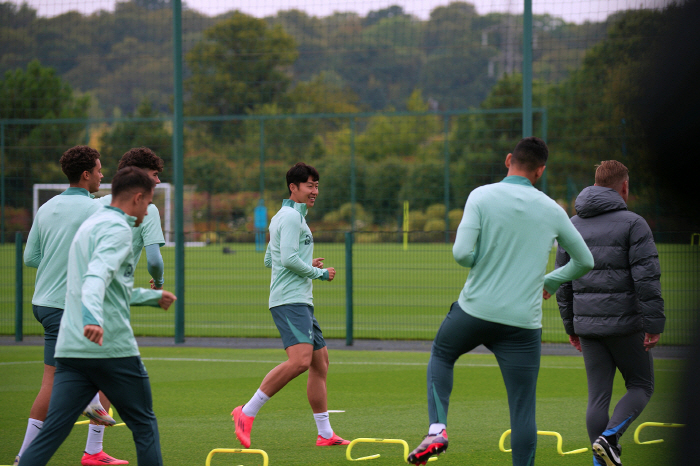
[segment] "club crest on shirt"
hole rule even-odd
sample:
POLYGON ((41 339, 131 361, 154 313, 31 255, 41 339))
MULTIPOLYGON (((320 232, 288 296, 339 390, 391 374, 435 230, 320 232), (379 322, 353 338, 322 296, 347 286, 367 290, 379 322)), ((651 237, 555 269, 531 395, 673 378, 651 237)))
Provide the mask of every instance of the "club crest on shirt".
POLYGON ((134 270, 132 264, 127 264, 127 265, 126 269, 124 273, 124 277, 128 277, 127 278, 132 276, 134 270))
POLYGON ((310 245, 313 240, 311 236, 307 234, 305 237, 304 241, 304 245, 310 245))

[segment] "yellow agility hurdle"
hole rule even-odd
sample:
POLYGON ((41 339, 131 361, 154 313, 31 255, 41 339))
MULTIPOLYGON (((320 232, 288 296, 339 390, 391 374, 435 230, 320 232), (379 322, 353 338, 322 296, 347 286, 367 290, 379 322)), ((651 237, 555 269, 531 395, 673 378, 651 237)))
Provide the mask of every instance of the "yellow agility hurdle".
MULTIPOLYGON (((583 448, 570 451, 564 452, 562 448, 563 442, 562 436, 558 432, 550 431, 537 431, 537 435, 552 436, 557 437, 557 453, 561 455, 565 455, 581 453, 588 451, 588 448, 583 448)), ((510 433, 511 433, 511 429, 507 429, 502 435, 499 441, 499 449, 503 452, 511 452, 511 449, 505 449, 505 440, 510 433)))
MULTIPOLYGON (((380 457, 382 455, 378 454, 357 458, 352 458, 351 453, 352 448, 358 443, 373 443, 396 444, 401 444, 404 448, 404 461, 407 461, 409 453, 409 448, 407 442, 401 439, 392 439, 370 438, 358 438, 351 441, 346 450, 346 458, 350 461, 359 461, 375 459, 380 457)), ((432 457, 427 460, 430 461, 434 461, 438 460, 438 457, 432 457)))
MULTIPOLYGON (((86 425, 90 423, 89 419, 81 421, 76 421, 74 425, 86 425)), ((108 427, 112 427, 125 426, 125 422, 120 422, 122 423, 118 423, 113 426, 106 426, 108 427)), ((111 406, 108 413, 112 418, 113 416, 113 410, 111 406)))
POLYGON ((263 466, 268 466, 269 460, 267 453, 263 450, 257 449, 235 449, 221 448, 217 448, 210 451, 206 459, 205 466, 210 466, 213 455, 217 453, 231 453, 254 454, 258 454, 262 455, 263 459, 263 466))
POLYGON ((639 439, 639 434, 643 428, 652 426, 657 427, 684 427, 686 424, 669 423, 649 422, 645 422, 638 426, 634 433, 634 442, 641 445, 646 444, 652 444, 661 443, 665 441, 663 439, 659 439, 642 442, 639 439))

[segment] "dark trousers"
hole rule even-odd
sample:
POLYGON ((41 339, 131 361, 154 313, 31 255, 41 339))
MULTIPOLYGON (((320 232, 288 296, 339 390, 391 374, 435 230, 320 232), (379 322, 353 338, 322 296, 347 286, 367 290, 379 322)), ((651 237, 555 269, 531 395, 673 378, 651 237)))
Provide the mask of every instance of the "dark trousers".
POLYGON ((541 329, 525 329, 486 321, 469 315, 455 301, 443 322, 434 341, 427 373, 428 391, 428 403, 430 423, 446 423, 450 396, 453 386, 454 364, 460 356, 483 344, 495 354, 504 380, 508 396, 511 424, 511 445, 513 453, 513 466, 533 466, 537 440, 537 430, 535 417, 536 397, 536 386, 540 364, 541 346, 541 329))
POLYGON ((622 435, 646 406, 654 391, 654 377, 652 351, 646 351, 643 345, 644 333, 640 332, 630 335, 595 339, 580 337, 588 381, 588 402, 586 420, 590 441, 594 442, 601 434, 612 439, 611 444, 616 444, 622 435), (613 417, 608 416, 616 370, 619 369, 623 377, 627 391, 614 408, 613 417))
POLYGON ((47 464, 52 456, 69 434, 75 422, 97 391, 102 390, 119 412, 122 419, 132 432, 137 452, 138 464, 144 466, 162 466, 162 460, 157 422, 152 407, 151 388, 147 372, 138 356, 133 357, 100 359, 56 358, 57 364, 50 404, 48 414, 41 431, 21 457, 21 466, 42 466, 47 464))

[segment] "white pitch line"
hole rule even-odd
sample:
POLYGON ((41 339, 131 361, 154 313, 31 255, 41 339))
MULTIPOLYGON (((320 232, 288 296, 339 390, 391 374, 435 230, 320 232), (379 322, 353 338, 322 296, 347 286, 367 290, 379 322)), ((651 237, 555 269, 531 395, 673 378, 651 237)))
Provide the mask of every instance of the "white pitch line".
POLYGON ((345 413, 345 410, 329 410, 326 412, 331 413, 345 413))

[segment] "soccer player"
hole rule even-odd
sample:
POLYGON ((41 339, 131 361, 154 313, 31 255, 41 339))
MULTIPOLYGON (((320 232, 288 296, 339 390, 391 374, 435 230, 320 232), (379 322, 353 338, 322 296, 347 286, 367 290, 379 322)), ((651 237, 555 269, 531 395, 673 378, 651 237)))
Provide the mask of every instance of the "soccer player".
MULTIPOLYGON (((160 249, 165 243, 162 230, 159 211, 155 204, 149 204, 148 213, 141 225, 133 229, 134 266, 138 265, 143 249, 146 248, 147 270, 152 277, 150 281, 152 289, 162 289, 164 282, 164 265, 160 249)), ((143 169, 153 178, 156 184, 160 184, 159 173, 163 171, 164 161, 150 149, 145 147, 131 148, 122 157, 118 165, 118 170, 131 166, 143 169)), ((98 200, 104 205, 110 205, 113 195, 106 195, 98 200)))
POLYGON ((57 365, 51 402, 44 426, 21 458, 20 466, 44 466, 68 435, 85 405, 97 390, 101 390, 118 406, 121 417, 132 432, 140 465, 161 466, 162 462, 157 421, 152 408, 152 397, 148 375, 139 355, 139 351, 130 323, 130 305, 152 305, 168 309, 176 297, 165 290, 134 289, 134 261, 131 229, 142 222, 152 198, 155 182, 144 170, 128 166, 116 174, 112 182, 113 201, 110 206, 103 206, 79 228, 70 246, 67 279, 66 305, 59 332, 55 355, 57 365))
MULTIPOLYGON (((32 406, 24 441, 15 460, 15 465, 42 428, 49 407, 56 366, 54 352, 61 318, 65 309, 66 287, 66 274, 69 247, 77 230, 84 221, 101 207, 93 198, 92 193, 98 192, 102 177, 99 151, 87 146, 75 146, 64 153, 60 160, 62 170, 69 180, 70 187, 60 195, 54 197, 39 208, 30 231, 24 253, 24 261, 27 266, 37 268, 35 290, 32 302, 34 315, 44 328, 44 370, 41 388, 32 406)), ((104 426, 116 424, 114 420, 108 415, 95 391, 95 396, 84 412, 94 422, 89 427, 87 449, 94 448, 94 455, 83 454, 83 465, 102 464, 128 464, 128 462, 113 458, 102 451, 104 426)))
POLYGON ((250 435, 254 418, 262 406, 289 382, 308 370, 307 395, 318 429, 317 446, 345 445, 350 443, 334 433, 331 427, 327 407, 327 391, 326 382, 329 362, 328 353, 321 329, 315 317, 312 292, 312 279, 331 281, 335 278, 335 268, 323 268, 323 258, 313 258, 313 237, 305 219, 308 209, 314 206, 318 194, 319 174, 315 168, 300 162, 290 168, 286 175, 286 179, 290 197, 282 202, 282 207, 272 219, 270 225, 270 239, 264 259, 265 266, 272 269, 269 302, 269 307, 274 321, 280 333, 288 359, 268 373, 257 391, 246 405, 236 407, 232 413, 237 438, 246 449, 251 445, 250 435))
POLYGON ((534 464, 537 437, 535 420, 536 388, 541 352, 541 306, 543 297, 548 298, 564 282, 580 277, 593 267, 593 257, 562 208, 533 186, 543 173, 548 156, 548 148, 542 139, 531 137, 522 139, 505 159, 508 175, 500 182, 476 188, 468 197, 453 247, 453 256, 461 266, 472 268, 457 302, 453 303, 434 340, 427 370, 427 390, 430 427, 422 443, 407 457, 410 464, 426 464, 429 457, 444 452, 448 446, 446 426, 455 362, 463 354, 482 344, 495 354, 506 386, 511 422, 512 461, 514 466, 529 466, 534 464), (570 253, 572 260, 564 267, 545 275, 548 258, 555 240, 570 253))
MULTIPOLYGON (((587 430, 593 447, 595 466, 621 466, 619 439, 645 407, 654 391, 653 359, 651 349, 656 345, 665 326, 664 303, 661 295, 659 259, 651 230, 643 218, 627 210, 629 187, 628 169, 617 160, 602 161, 595 171, 595 185, 585 188, 578 196, 575 203, 577 214, 571 221, 590 248, 595 259, 595 268, 582 277, 564 284, 557 292, 557 300, 566 331, 573 346, 583 353, 588 382, 587 430), (609 409, 616 370, 620 371, 625 381, 626 393, 616 405, 610 419, 609 409)), ((560 267, 569 262, 569 256, 563 249, 558 248, 555 266, 560 267)))

